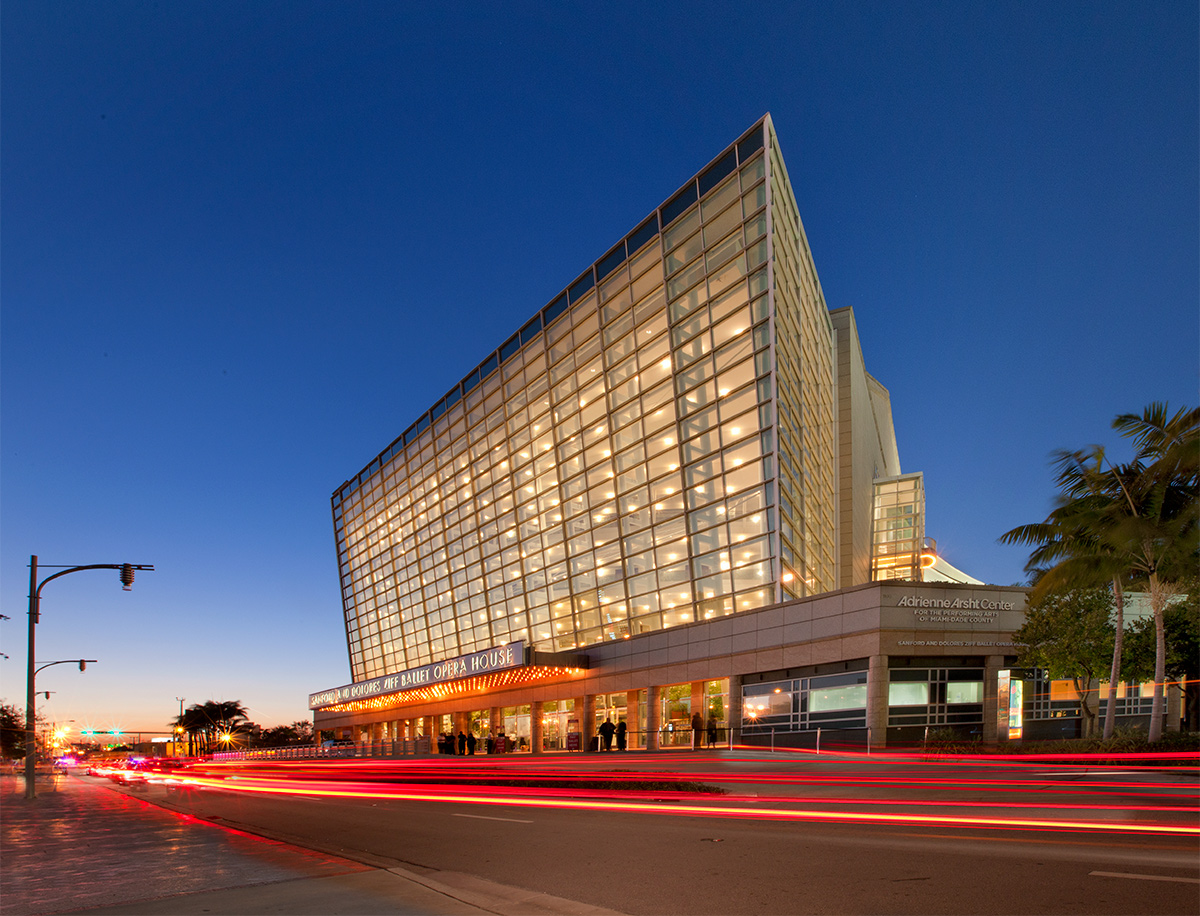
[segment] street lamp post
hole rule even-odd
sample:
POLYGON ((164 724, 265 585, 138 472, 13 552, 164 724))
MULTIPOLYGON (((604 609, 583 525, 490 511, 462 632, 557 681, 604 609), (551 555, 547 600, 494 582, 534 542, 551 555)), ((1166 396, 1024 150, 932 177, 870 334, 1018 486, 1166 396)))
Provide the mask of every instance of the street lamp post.
POLYGON ((182 736, 184 734, 183 721, 184 714, 182 709, 186 698, 176 698, 180 705, 180 711, 178 720, 174 730, 175 746, 175 757, 181 756, 180 751, 181 750, 182 736))
MULTIPOLYGON (((36 692, 36 673, 45 667, 66 662, 56 661, 37 667, 35 660, 35 640, 36 626, 39 620, 40 591, 49 581, 68 574, 89 569, 120 569, 120 580, 124 590, 131 590, 135 571, 154 571, 153 565, 118 564, 99 564, 65 567, 49 567, 61 569, 38 583, 38 555, 31 555, 30 574, 29 608, 26 724, 25 797, 29 799, 35 798, 36 754, 35 700, 36 692)), ((79 662, 81 672, 89 660, 83 659, 73 660, 67 662, 79 662)))

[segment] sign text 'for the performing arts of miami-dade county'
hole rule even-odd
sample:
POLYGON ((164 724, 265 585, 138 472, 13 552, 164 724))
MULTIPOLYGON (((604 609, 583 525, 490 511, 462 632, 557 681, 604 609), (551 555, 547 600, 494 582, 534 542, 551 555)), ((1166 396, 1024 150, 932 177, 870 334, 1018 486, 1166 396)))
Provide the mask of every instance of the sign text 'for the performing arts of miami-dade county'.
POLYGON ((458 679, 523 665, 525 661, 524 641, 517 641, 509 644, 352 684, 311 694, 309 698, 309 708, 313 709, 458 679))
POLYGON ((1009 601, 972 598, 940 599, 913 596, 902 597, 897 603, 897 607, 912 608, 915 620, 922 623, 948 624, 953 623, 978 625, 995 624, 1001 611, 1011 611, 1016 609, 1015 603, 1009 601))

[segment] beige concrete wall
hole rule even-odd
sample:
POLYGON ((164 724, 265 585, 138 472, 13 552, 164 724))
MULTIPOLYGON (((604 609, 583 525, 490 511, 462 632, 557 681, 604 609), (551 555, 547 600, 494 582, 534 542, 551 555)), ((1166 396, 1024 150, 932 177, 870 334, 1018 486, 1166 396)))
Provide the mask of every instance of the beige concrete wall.
POLYGON ((408 709, 361 713, 317 714, 319 728, 326 729, 430 712, 439 714, 629 691, 881 656, 986 656, 1015 654, 1011 634, 1023 621, 1027 593, 1019 588, 938 583, 890 582, 861 585, 767 608, 588 647, 591 668, 553 682, 455 698, 427 706, 414 704, 408 709))
POLYGON ((837 381, 838 505, 838 571, 840 588, 869 583, 871 579, 873 504, 873 479, 900 474, 899 458, 887 389, 867 373, 852 309, 844 308, 829 312, 836 338, 837 381))

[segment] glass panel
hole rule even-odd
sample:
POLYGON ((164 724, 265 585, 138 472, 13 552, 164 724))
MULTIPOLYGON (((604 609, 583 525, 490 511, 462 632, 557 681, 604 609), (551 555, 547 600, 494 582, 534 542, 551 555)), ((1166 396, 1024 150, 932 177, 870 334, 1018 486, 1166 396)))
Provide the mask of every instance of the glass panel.
POLYGON ((667 254, 665 261, 665 268, 668 275, 672 275, 682 267, 692 261, 701 252, 703 245, 701 235, 698 231, 682 242, 679 247, 667 254))
POLYGON ((718 190, 714 192, 701 203, 701 211, 702 219, 707 222, 713 215, 718 213, 736 200, 740 193, 740 187, 738 179, 734 178, 727 182, 718 190))
POLYGON ((889 706, 911 706, 928 705, 929 695, 929 684, 925 682, 891 682, 889 686, 889 706))
MULTIPOLYGON (((699 191, 701 195, 708 193, 713 187, 736 168, 736 150, 732 148, 704 172, 698 178, 699 191)), ((730 183, 736 187, 737 183, 736 179, 730 183)))
POLYGON ((974 704, 983 703, 983 682, 956 682, 952 681, 946 684, 946 703, 951 704, 960 704, 965 703, 974 704))
POLYGON ((658 234, 658 226, 657 215, 652 215, 649 219, 634 231, 627 239, 628 250, 631 254, 635 252, 658 234))
POLYGON ((695 183, 691 182, 661 209, 662 220, 663 226, 668 226, 696 201, 697 195, 695 183))
POLYGON ((730 207, 710 222, 706 220, 704 224, 703 233, 706 247, 710 247, 726 236, 741 223, 742 218, 740 209, 736 207, 730 207))
POLYGON ((842 686, 818 687, 815 682, 820 679, 815 678, 810 686, 808 707, 810 712, 818 712, 866 708, 867 688, 866 683, 842 686))
POLYGON ((693 212, 688 216, 663 234, 663 241, 664 251, 670 252, 694 231, 699 227, 699 210, 693 212))

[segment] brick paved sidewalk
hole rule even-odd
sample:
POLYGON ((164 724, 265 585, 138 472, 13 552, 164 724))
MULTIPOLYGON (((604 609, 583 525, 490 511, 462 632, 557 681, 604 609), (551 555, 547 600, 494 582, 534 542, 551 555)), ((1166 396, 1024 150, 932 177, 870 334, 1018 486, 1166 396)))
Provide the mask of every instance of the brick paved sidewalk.
POLYGON ((348 913, 473 914, 483 911, 388 871, 227 829, 154 806, 89 779, 69 775, 38 780, 38 798, 25 800, 23 778, 0 776, 0 911, 6 916, 39 916, 83 910, 99 913, 316 914, 348 913))

